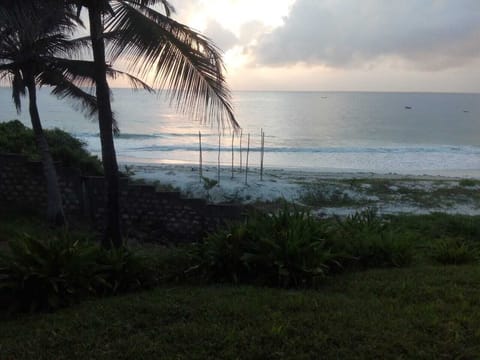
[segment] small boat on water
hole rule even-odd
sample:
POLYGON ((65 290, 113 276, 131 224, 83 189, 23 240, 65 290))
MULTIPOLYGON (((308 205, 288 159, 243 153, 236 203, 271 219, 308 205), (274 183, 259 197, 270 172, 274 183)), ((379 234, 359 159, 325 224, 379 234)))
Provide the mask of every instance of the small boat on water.
POLYGON ((413 108, 410 106, 405 106, 405 109, 409 110, 413 108))

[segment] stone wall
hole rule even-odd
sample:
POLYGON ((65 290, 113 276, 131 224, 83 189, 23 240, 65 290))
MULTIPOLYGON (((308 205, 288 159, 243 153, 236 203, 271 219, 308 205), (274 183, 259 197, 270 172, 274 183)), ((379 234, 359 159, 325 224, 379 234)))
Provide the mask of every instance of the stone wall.
MULTIPOLYGON (((228 205, 218 205, 208 204, 204 199, 183 199, 178 192, 157 192, 154 186, 129 184, 126 180, 121 183, 122 230, 128 240, 154 242, 167 244, 176 243, 198 241, 208 232, 214 230, 224 223, 241 219, 243 211, 242 206, 228 205)), ((5 208, 9 206, 24 207, 42 211, 46 208, 46 193, 41 163, 29 161, 24 156, 16 155, 0 154, 0 206, 5 208)), ((105 189, 103 177, 82 177, 78 170, 65 168, 57 166, 58 175, 64 202, 65 210, 69 218, 78 218, 90 222, 94 228, 100 230, 103 224, 105 210, 104 203, 105 189)))

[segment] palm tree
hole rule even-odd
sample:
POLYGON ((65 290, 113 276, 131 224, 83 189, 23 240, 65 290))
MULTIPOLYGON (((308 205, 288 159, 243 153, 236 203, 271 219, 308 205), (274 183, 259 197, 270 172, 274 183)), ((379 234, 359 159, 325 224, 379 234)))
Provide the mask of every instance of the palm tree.
POLYGON ((222 126, 227 123, 238 129, 230 102, 230 96, 223 73, 224 68, 219 51, 210 40, 186 26, 173 20, 170 16, 174 9, 167 0, 65 0, 68 9, 85 7, 88 11, 90 37, 94 62, 94 74, 95 80, 103 163, 107 190, 106 223, 103 240, 103 246, 121 246, 119 190, 118 168, 113 137, 113 119, 110 98, 110 91, 106 74, 106 43, 111 62, 121 57, 129 62, 129 70, 145 79, 150 72, 154 73, 152 84, 169 90, 170 99, 175 102, 180 110, 189 112, 202 120, 215 122, 222 126), (155 10, 156 5, 162 6, 163 12, 155 10))
MULTIPOLYGON (((50 223, 56 225, 64 225, 66 221, 56 171, 49 147, 44 135, 38 109, 36 87, 46 85, 53 87, 52 93, 60 98, 70 98, 80 102, 87 115, 93 116, 98 110, 96 97, 85 91, 80 87, 93 84, 93 63, 89 61, 75 60, 67 58, 86 47, 85 40, 70 40, 69 35, 74 31, 74 25, 70 18, 64 16, 63 12, 45 5, 42 1, 16 2, 1 0, 0 5, 0 80, 8 81, 12 89, 12 97, 18 111, 21 111, 21 97, 26 95, 28 90, 30 117, 42 163, 47 186, 47 218, 50 223)), ((140 86, 146 89, 151 90, 147 85, 134 77, 129 76, 134 86, 140 86)), ((106 72, 108 76, 127 75, 107 67, 106 72)))

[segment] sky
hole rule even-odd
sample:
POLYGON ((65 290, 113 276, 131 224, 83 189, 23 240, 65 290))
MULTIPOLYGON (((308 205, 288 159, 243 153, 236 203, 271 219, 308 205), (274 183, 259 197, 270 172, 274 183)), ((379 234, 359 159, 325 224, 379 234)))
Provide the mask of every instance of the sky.
POLYGON ((171 0, 176 9, 175 19, 209 36, 224 52, 228 83, 233 90, 337 91, 417 91, 450 92, 480 92, 480 0, 405 0, 399 1, 377 0, 191 0, 187 1, 171 0))
MULTIPOLYGON (((378 91, 401 92, 451 92, 480 93, 480 0, 169 0, 177 8, 172 18, 210 37, 223 52, 226 69, 227 81, 231 90, 318 91, 378 91)), ((111 83, 112 87, 130 86, 123 79, 117 79, 111 83)), ((116 67, 127 69, 121 61, 116 67)))

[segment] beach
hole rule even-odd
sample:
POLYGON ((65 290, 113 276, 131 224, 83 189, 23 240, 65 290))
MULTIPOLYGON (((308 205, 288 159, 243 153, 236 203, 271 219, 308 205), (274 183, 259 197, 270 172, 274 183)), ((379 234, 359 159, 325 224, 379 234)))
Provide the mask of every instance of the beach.
POLYGON ((437 212, 452 214, 480 215, 480 174, 472 172, 471 177, 458 177, 453 173, 431 174, 427 175, 383 174, 363 172, 340 172, 324 170, 314 171, 269 168, 264 170, 263 179, 260 179, 260 169, 256 168, 249 169, 246 180, 245 169, 234 168, 233 177, 231 167, 220 167, 220 179, 218 183, 218 168, 213 166, 203 167, 201 179, 198 166, 171 164, 158 165, 129 163, 121 165, 122 170, 126 167, 135 180, 155 184, 160 188, 178 189, 184 197, 207 199, 211 203, 267 204, 285 201, 307 207, 317 216, 347 215, 373 207, 381 214, 427 214, 437 212))

